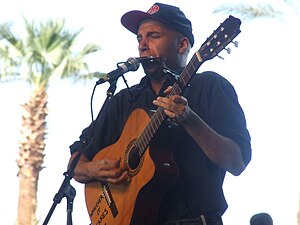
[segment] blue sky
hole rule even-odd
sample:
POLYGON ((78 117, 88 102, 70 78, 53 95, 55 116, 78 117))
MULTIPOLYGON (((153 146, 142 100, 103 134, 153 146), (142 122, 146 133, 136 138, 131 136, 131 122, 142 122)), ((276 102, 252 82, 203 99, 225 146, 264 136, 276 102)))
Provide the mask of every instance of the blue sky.
MULTIPOLYGON (((229 207, 224 216, 224 223, 234 225, 247 225, 252 214, 265 210, 273 216, 274 224, 297 225, 296 216, 299 203, 300 182, 299 177, 299 134, 298 129, 300 125, 299 88, 299 48, 300 33, 295 31, 299 28, 300 16, 277 2, 269 0, 269 3, 278 3, 281 9, 286 10, 287 15, 280 20, 270 19, 260 19, 252 21, 246 21, 242 18, 241 34, 235 39, 240 42, 238 48, 231 47, 233 52, 229 55, 221 53, 225 60, 217 58, 204 63, 198 71, 214 70, 228 79, 235 87, 247 118, 248 126, 252 136, 253 159, 244 173, 238 177, 228 174, 224 186, 229 207)), ((155 1, 144 1, 140 0, 103 2, 90 0, 82 1, 8 1, 0 10, 0 22, 13 21, 13 27, 18 33, 22 33, 22 14, 35 21, 50 19, 65 18, 67 29, 83 29, 78 42, 78 49, 88 43, 98 44, 103 48, 100 52, 87 59, 92 72, 99 71, 110 71, 116 68, 116 63, 138 55, 135 36, 121 26, 120 17, 126 12, 133 9, 147 10, 155 1)), ((67 80, 54 79, 49 89, 49 104, 48 131, 45 164, 45 168, 41 173, 38 194, 38 218, 43 222, 53 202, 53 198, 63 180, 69 156, 68 146, 77 139, 82 129, 91 122, 90 99, 96 79, 85 83, 73 83, 67 80)), ((0 166, 3 175, 0 196, 2 200, 0 204, 0 224, 14 224, 17 208, 18 184, 16 160, 18 148, 19 132, 21 121, 21 104, 27 101, 30 90, 23 81, 7 84, 0 83, 0 134, 1 138, 0 147, 3 153, 3 161, 0 166)), ((212 14, 214 7, 219 6, 217 1, 172 1, 163 1, 164 3, 178 4, 192 21, 196 40, 191 56, 228 15, 212 14)), ((75 224, 88 224, 89 219, 86 211, 82 185, 72 181, 77 193, 74 203, 73 220, 75 224)), ((57 207, 49 224, 64 224, 67 218, 65 198, 57 207)), ((107 83, 97 87, 93 104, 95 115, 100 108, 105 98, 107 83)), ((137 83, 143 75, 142 70, 127 73, 126 78, 130 86, 137 83)), ((120 78, 118 89, 123 88, 124 84, 120 78)), ((222 1, 230 4, 239 1, 222 1)))

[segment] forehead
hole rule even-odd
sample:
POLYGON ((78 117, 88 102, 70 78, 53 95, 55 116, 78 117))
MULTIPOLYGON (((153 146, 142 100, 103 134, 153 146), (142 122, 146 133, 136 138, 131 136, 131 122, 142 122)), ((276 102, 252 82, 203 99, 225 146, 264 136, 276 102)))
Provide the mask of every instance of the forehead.
POLYGON ((153 30, 157 30, 161 31, 164 30, 169 31, 173 30, 172 31, 174 30, 172 29, 166 25, 158 21, 150 19, 146 19, 142 21, 141 21, 140 25, 139 23, 138 33, 142 30, 146 29, 153 30))

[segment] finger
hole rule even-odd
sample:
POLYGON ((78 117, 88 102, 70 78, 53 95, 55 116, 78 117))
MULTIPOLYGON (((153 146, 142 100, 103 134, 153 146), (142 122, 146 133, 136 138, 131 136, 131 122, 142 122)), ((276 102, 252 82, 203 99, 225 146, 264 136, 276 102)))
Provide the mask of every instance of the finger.
POLYGON ((115 184, 119 184, 127 182, 129 183, 131 179, 131 178, 125 170, 121 175, 122 176, 119 176, 115 178, 107 178, 107 182, 115 184))
POLYGON ((170 117, 172 118, 176 115, 175 114, 174 115, 175 111, 177 111, 176 109, 176 105, 173 105, 174 103, 173 104, 169 102, 165 102, 156 100, 155 99, 153 103, 158 106, 164 109, 165 114, 170 117))
POLYGON ((187 99, 182 96, 175 95, 170 97, 173 102, 175 103, 185 105, 183 106, 187 105, 187 99))
POLYGON ((168 109, 171 101, 169 98, 162 97, 158 97, 157 99, 153 101, 153 104, 160 107, 167 109, 168 109))
POLYGON ((158 99, 153 100, 153 104, 159 107, 161 107, 165 108, 166 106, 166 105, 162 100, 161 98, 156 98, 158 99))
POLYGON ((166 90, 164 90, 164 94, 167 94, 171 92, 172 88, 172 86, 168 86, 166 90))
POLYGON ((100 180, 103 181, 115 184, 119 184, 121 183, 128 182, 130 181, 130 177, 127 172, 128 171, 120 171, 116 172, 108 171, 102 171, 100 180))
POLYGON ((122 173, 122 171, 114 169, 110 170, 102 170, 98 171, 98 176, 102 178, 115 178, 121 175, 122 173))
POLYGON ((97 165, 98 165, 98 169, 105 170, 105 169, 107 170, 117 168, 121 167, 120 166, 120 160, 102 159, 104 160, 100 160, 96 161, 97 165))
MULTIPOLYGON (((154 100, 153 103, 158 106, 163 108, 165 113, 169 118, 174 119, 176 118, 174 117, 180 117, 184 115, 186 111, 186 108, 188 104, 186 99, 184 97, 177 95, 173 95, 168 98, 160 97, 157 98, 157 100, 154 100)), ((179 121, 182 121, 180 118, 179 121)))
POLYGON ((173 112, 169 110, 167 110, 165 109, 164 111, 167 116, 171 119, 174 119, 176 116, 177 115, 173 112))

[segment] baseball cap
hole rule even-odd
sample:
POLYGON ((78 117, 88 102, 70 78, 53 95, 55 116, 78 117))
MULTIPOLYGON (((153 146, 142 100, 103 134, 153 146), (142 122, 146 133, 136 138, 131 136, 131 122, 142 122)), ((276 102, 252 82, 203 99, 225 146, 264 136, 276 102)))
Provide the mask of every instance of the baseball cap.
POLYGON ((130 11, 124 14, 121 18, 121 22, 123 26, 133 33, 137 34, 140 22, 146 19, 152 19, 162 23, 172 28, 188 38, 188 39, 192 47, 194 44, 194 37, 192 31, 192 25, 189 19, 187 19, 184 13, 178 7, 170 5, 160 3, 156 3, 146 12, 136 10, 130 11))

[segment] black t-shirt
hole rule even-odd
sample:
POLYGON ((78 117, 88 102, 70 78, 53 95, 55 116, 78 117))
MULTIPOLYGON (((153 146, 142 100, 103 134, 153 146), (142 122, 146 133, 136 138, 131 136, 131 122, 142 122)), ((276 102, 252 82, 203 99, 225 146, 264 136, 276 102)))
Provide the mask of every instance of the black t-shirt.
MULTIPOLYGON (((162 201, 159 217, 159 221, 199 217, 200 213, 205 215, 216 214, 222 215, 228 207, 224 196, 222 187, 225 175, 225 171, 212 163, 183 128, 179 127, 181 133, 178 139, 176 137, 176 144, 173 150, 173 155, 179 170, 179 175, 176 184, 167 192, 162 201)), ((248 164, 251 158, 251 151, 250 136, 246 124, 244 113, 238 101, 238 98, 233 87, 225 78, 214 72, 208 71, 193 76, 182 94, 188 99, 188 103, 192 110, 198 114, 207 124, 220 134, 231 139, 237 143, 241 149, 245 164, 248 164)), ((118 140, 128 117, 132 111, 138 108, 144 109, 151 117, 151 112, 157 108, 152 102, 156 97, 151 88, 149 79, 146 75, 138 85, 131 87, 131 93, 126 88, 113 96, 94 122, 90 127, 93 126, 93 132, 88 127, 83 131, 80 139, 70 146, 71 153, 83 149, 92 137, 93 139, 93 145, 84 153, 90 160, 101 149, 114 143, 118 140)), ((163 91, 176 80, 170 76, 166 81, 159 95, 164 96, 163 91)))

